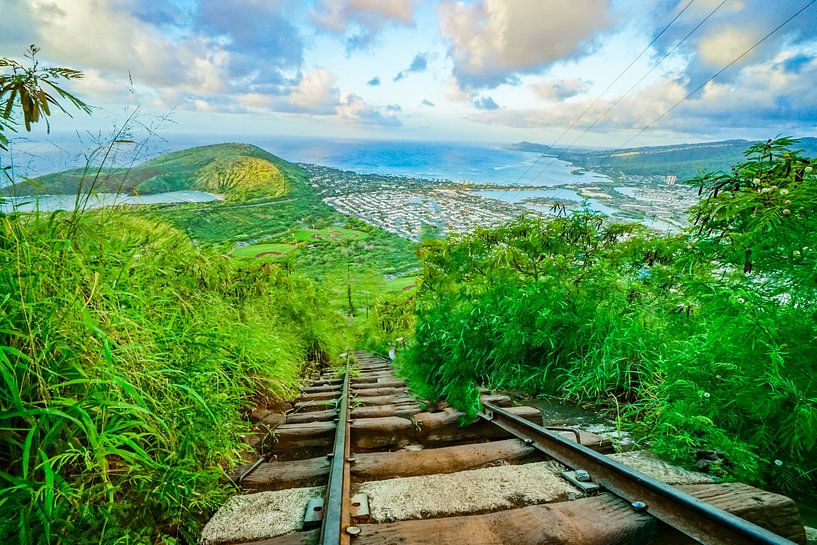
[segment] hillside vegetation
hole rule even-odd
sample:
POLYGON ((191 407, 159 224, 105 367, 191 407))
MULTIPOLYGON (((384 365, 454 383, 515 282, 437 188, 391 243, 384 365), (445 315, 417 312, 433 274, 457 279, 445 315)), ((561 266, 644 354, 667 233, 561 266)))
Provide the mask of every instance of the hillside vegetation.
MULTIPOLYGON (((722 141, 608 150, 564 149, 554 148, 553 152, 561 159, 572 163, 578 167, 614 176, 619 174, 648 176, 653 175, 677 175, 681 180, 697 176, 701 170, 708 171, 729 170, 732 165, 745 159, 745 151, 753 144, 746 140, 726 140, 722 141)), ((817 138, 806 137, 799 140, 797 146, 806 156, 817 156, 817 138)), ((548 147, 521 141, 511 149, 544 153, 548 153, 548 147)))
POLYGON ((284 161, 258 147, 246 144, 219 144, 192 148, 163 155, 129 168, 112 169, 103 167, 97 176, 97 168, 81 168, 47 175, 31 181, 23 181, 2 189, 5 195, 21 196, 25 195, 70 194, 92 191, 103 193, 149 194, 183 190, 195 190, 223 195, 229 200, 242 201, 261 198, 277 198, 288 194, 290 190, 287 176, 281 171, 289 165, 284 161))
POLYGON ((691 229, 680 235, 658 235, 636 225, 610 225, 589 210, 553 220, 522 219, 508 225, 450 239, 430 241, 420 247, 422 283, 416 298, 416 344, 401 366, 417 391, 431 399, 443 398, 473 415, 478 408, 480 385, 519 389, 535 395, 553 395, 607 409, 642 441, 664 457, 692 466, 700 462, 713 473, 753 483, 771 483, 783 489, 812 490, 817 481, 817 240, 817 177, 812 160, 797 153, 797 141, 785 139, 752 146, 746 159, 727 172, 708 174, 691 181, 701 189, 702 201, 690 211, 691 229))
MULTIPOLYGON (((92 191, 161 191, 195 189, 224 192, 229 199, 307 195, 308 189, 288 174, 295 167, 253 146, 231 144, 191 149, 162 156, 130 170, 91 168, 45 177, 37 187, 22 181, 7 191, 76 192, 79 208, 65 212, 0 215, 0 503, 0 533, 5 541, 26 544, 196 544, 204 521, 234 492, 224 473, 251 452, 241 438, 250 431, 246 410, 274 398, 294 397, 308 368, 331 364, 346 345, 343 320, 314 281, 267 261, 232 259, 218 248, 194 242, 183 232, 140 208, 106 208, 84 213, 82 203, 92 191)), ((84 107, 83 102, 38 75, 77 79, 82 74, 66 69, 41 69, 36 62, 0 94, 12 89, 3 112, 10 127, 18 111, 28 127, 60 104, 36 85, 46 81, 65 99, 84 107)))
POLYGON ((247 448, 239 439, 250 428, 241 411, 265 396, 284 398, 296 394, 306 365, 330 362, 343 347, 340 322, 312 281, 269 264, 227 259, 220 253, 194 244, 183 234, 164 223, 127 214, 100 211, 71 220, 66 213, 43 216, 8 216, 0 218, 0 337, 0 460, 0 502, 5 512, 17 515, 0 519, 0 535, 27 543, 195 543, 202 523, 233 492, 224 484, 224 470, 238 462, 247 448))

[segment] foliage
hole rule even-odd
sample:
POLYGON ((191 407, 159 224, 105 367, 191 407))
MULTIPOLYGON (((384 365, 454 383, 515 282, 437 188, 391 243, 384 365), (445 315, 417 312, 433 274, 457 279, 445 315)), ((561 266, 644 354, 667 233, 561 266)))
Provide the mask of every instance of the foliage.
POLYGON ((702 457, 713 472, 755 483, 768 481, 785 488, 813 486, 817 478, 817 323, 815 300, 817 229, 817 181, 809 160, 793 149, 797 141, 782 139, 754 146, 729 174, 706 174, 695 180, 706 196, 690 213, 694 224, 687 233, 660 236, 633 225, 609 224, 588 210, 548 221, 528 218, 446 241, 432 240, 420 246, 422 282, 417 297, 416 345, 401 362, 404 374, 428 397, 442 398, 471 413, 478 409, 480 384, 544 394, 554 394, 589 404, 620 408, 629 426, 660 455, 691 465, 702 457))
POLYGON ((17 61, 7 58, 0 58, 0 68, 3 72, 0 76, 0 150, 7 150, 8 138, 3 132, 7 130, 15 131, 15 111, 18 107, 23 116, 23 123, 26 131, 31 131, 31 125, 43 120, 50 129, 48 118, 52 113, 51 108, 55 107, 67 114, 59 99, 69 102, 79 110, 90 113, 90 107, 62 87, 62 80, 79 79, 83 77, 82 73, 73 69, 56 67, 40 67, 36 56, 40 49, 32 44, 25 55, 31 62, 31 66, 27 67, 17 61))
POLYGON ((166 225, 127 214, 115 219, 101 212, 82 216, 77 230, 63 215, 3 217, 0 235, 0 398, 0 461, 0 503, 6 513, 20 514, 0 520, 1 535, 18 535, 20 543, 156 543, 168 538, 194 544, 202 521, 231 493, 221 482, 224 468, 237 462, 244 449, 238 437, 249 429, 240 412, 258 394, 287 397, 296 393, 305 361, 328 361, 342 349, 337 321, 312 282, 269 265, 233 261, 213 251, 192 245, 185 235, 166 225))
MULTIPOLYGON (((130 171, 105 168, 110 152, 127 130, 124 126, 98 155, 99 163, 51 180, 50 189, 76 191, 76 209, 67 213, 0 215, 0 503, 6 516, 0 518, 0 534, 23 544, 123 543, 196 543, 202 523, 232 493, 223 471, 238 462, 248 449, 240 439, 250 428, 242 416, 246 408, 268 397, 290 397, 297 392, 305 365, 330 363, 345 346, 340 320, 314 282, 269 263, 229 258, 211 246, 198 245, 167 223, 133 210, 105 209, 86 214, 84 204, 94 190, 122 191, 127 181, 169 184, 205 183, 241 198, 307 194, 301 179, 287 177, 294 167, 255 147, 238 145, 201 148, 161 157, 140 166, 132 179, 130 171)), ((32 93, 21 98, 26 128, 56 102, 40 88, 47 84, 78 107, 83 104, 48 80, 53 77, 77 77, 81 74, 63 69, 39 70, 35 67, 22 75, 13 70, 11 91, 32 93)), ((4 128, 13 125, 14 93, 4 110, 4 128)), ((37 190, 19 183, 11 191, 37 190)))
POLYGON ((405 346, 413 337, 416 324, 416 317, 414 309, 414 292, 399 291, 383 293, 375 299, 365 329, 363 343, 367 348, 376 352, 387 352, 389 347, 397 345, 405 346))

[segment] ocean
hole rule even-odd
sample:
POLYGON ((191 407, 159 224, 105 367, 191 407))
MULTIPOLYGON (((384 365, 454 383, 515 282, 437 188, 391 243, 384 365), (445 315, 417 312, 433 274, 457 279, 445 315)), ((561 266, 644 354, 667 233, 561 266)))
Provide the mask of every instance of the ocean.
MULTIPOLYGON (((556 185, 578 181, 580 177, 571 173, 572 164, 536 153, 507 150, 500 144, 399 141, 334 140, 313 138, 283 138, 239 136, 165 135, 166 141, 154 141, 140 159, 145 159, 164 153, 201 145, 228 142, 243 142, 256 145, 290 162, 312 163, 356 172, 503 185, 556 185)), ((16 175, 32 177, 84 165, 88 145, 69 135, 55 136, 48 141, 38 142, 21 141, 13 149, 16 175)), ((129 159, 126 152, 121 152, 118 164, 128 163, 129 159)), ((584 181, 591 182, 593 177, 584 177, 584 181)))

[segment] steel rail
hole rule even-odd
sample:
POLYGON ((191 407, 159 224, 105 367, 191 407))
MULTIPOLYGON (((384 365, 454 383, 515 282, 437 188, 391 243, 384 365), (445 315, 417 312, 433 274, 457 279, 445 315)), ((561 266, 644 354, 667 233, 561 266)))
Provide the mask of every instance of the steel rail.
POLYGON ((330 455, 331 461, 327 490, 324 502, 324 509, 320 537, 320 545, 349 545, 351 536, 346 532, 351 520, 350 491, 350 406, 349 401, 350 379, 348 368, 345 374, 339 405, 336 431, 333 451, 330 455))
POLYGON ((594 481, 608 491, 630 503, 634 510, 645 512, 698 542, 707 545, 795 545, 791 541, 750 522, 718 508, 695 497, 615 461, 582 445, 573 442, 540 426, 523 419, 489 402, 483 402, 483 410, 478 414, 481 418, 498 426, 549 456, 574 470, 586 470, 594 481))

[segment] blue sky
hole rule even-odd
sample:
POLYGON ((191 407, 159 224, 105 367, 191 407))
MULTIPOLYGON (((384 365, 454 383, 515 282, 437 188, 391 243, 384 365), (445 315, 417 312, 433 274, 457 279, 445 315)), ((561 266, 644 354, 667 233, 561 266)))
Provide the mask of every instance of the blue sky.
MULTIPOLYGON (((525 139, 552 144, 572 123, 576 126, 561 138, 560 144, 615 147, 621 145, 809 1, 804 0, 671 0, 478 0, 463 2, 437 0, 0 0, 0 55, 18 57, 30 42, 40 45, 42 61, 82 69, 87 76, 72 89, 100 109, 89 120, 76 115, 72 124, 89 129, 121 118, 138 105, 146 115, 172 115, 172 131, 205 134, 376 138, 505 142, 525 139), (606 93, 608 86, 679 12, 677 20, 606 93), (709 16, 679 47, 675 45, 709 16)), ((817 135, 817 5, 813 6, 637 139, 633 145, 740 137, 763 138, 777 135, 817 135)))

